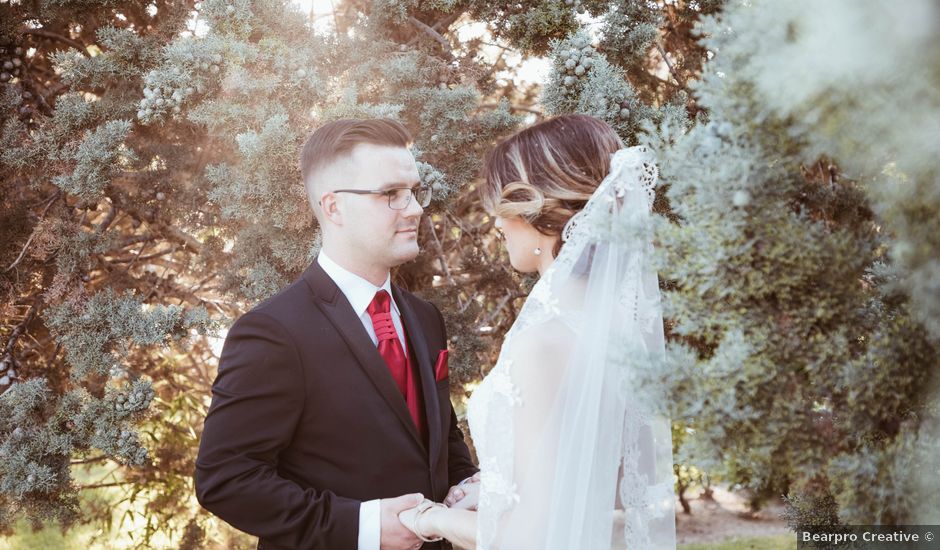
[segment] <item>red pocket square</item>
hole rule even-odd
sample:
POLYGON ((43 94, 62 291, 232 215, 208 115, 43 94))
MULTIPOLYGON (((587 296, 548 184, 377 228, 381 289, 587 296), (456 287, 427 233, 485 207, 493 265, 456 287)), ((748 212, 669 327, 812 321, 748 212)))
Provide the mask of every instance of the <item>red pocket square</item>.
POLYGON ((449 376, 448 363, 448 350, 446 349, 440 351, 434 368, 435 380, 439 381, 443 380, 449 376))

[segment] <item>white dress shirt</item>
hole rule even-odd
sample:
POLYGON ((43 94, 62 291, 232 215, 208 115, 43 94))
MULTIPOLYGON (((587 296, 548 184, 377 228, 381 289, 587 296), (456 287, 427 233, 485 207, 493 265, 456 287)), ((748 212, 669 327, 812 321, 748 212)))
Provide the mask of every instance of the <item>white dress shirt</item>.
MULTIPOLYGON (((331 259, 321 250, 317 258, 319 264, 329 277, 333 280, 349 302, 375 345, 379 344, 370 316, 367 309, 379 290, 386 290, 391 298, 390 312, 392 320, 403 350, 408 350, 402 327, 399 310, 392 294, 389 275, 382 286, 377 287, 365 279, 345 269, 331 259)), ((358 541, 358 550, 379 550, 381 537, 381 522, 380 499, 362 502, 360 507, 358 541)))

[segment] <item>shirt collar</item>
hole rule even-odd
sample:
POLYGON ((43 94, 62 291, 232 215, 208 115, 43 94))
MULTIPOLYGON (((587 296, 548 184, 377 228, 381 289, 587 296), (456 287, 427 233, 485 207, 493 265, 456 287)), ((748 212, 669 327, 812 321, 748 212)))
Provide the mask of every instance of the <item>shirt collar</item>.
POLYGON ((358 317, 363 315, 379 290, 386 290, 391 298, 391 309, 395 314, 401 316, 391 290, 390 277, 388 275, 382 286, 377 287, 365 279, 353 273, 342 267, 333 260, 321 249, 317 258, 318 263, 344 294, 358 317))

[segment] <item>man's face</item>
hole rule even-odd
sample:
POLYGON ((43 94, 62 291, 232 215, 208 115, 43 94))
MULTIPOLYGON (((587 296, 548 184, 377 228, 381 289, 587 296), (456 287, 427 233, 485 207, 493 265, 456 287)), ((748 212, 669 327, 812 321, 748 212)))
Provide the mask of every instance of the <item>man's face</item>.
MULTIPOLYGON (((388 195, 363 195, 348 193, 334 193, 336 207, 341 215, 339 224, 334 226, 344 248, 343 254, 351 254, 356 263, 388 269, 414 259, 419 252, 417 235, 419 222, 423 209, 415 198, 411 197, 406 208, 400 210, 390 209, 388 195)), ((412 153, 404 148, 359 143, 346 158, 336 164, 338 169, 334 174, 332 189, 386 190, 398 188, 412 189, 419 184, 419 173, 412 153)))

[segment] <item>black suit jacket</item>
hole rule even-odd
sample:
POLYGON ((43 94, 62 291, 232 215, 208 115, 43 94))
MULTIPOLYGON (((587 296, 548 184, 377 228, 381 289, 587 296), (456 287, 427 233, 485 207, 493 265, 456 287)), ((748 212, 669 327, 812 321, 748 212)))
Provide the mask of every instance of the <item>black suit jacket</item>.
POLYGON ((448 379, 435 383, 432 363, 447 345, 443 318, 435 306, 395 287, 393 295, 400 310, 412 355, 419 370, 428 429, 428 442, 422 441, 389 370, 346 298, 315 260, 299 280, 239 318, 229 331, 221 355, 212 401, 205 421, 195 472, 196 495, 201 505, 236 528, 259 537, 259 548, 356 550, 358 537, 359 508, 362 501, 419 492, 439 503, 450 487, 476 472, 450 403, 448 379))

